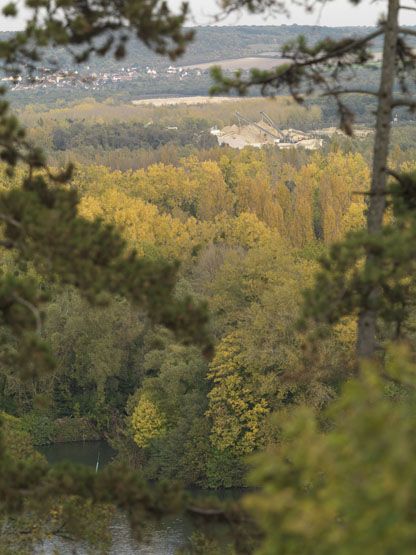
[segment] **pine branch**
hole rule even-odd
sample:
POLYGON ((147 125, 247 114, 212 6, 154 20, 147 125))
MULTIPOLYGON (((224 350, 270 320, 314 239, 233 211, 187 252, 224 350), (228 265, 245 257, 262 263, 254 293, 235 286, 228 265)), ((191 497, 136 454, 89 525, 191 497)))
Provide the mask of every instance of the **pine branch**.
MULTIPOLYGON (((335 49, 322 56, 314 58, 313 57, 304 61, 299 61, 296 54, 293 56, 287 55, 288 59, 293 59, 293 63, 288 66, 286 70, 276 75, 270 75, 270 78, 262 80, 261 83, 265 85, 267 84, 271 84, 277 79, 283 81, 285 76, 292 71, 295 66, 298 69, 311 67, 323 64, 335 60, 333 59, 341 58, 361 47, 366 45, 372 40, 383 34, 384 30, 381 29, 369 34, 365 37, 355 40, 348 44, 335 49)), ((251 84, 260 84, 254 82, 251 84)))
MULTIPOLYGON (((399 33, 402 34, 416 37, 416 30, 409 28, 403 27, 399 27, 399 33)), ((415 10, 416 12, 416 7, 415 10)))
POLYGON ((392 103, 392 107, 396 108, 399 107, 407 107, 411 110, 412 110, 416 109, 416 98, 408 97, 393 97, 392 103))
POLYGON ((296 46, 289 45, 282 49, 282 54, 290 59, 290 63, 281 66, 271 71, 264 71, 253 69, 248 79, 243 79, 240 72, 236 72, 233 78, 225 77, 220 68, 213 68, 212 74, 215 84, 211 89, 211 94, 217 94, 236 90, 240 95, 244 95, 251 86, 259 86, 263 95, 268 94, 272 95, 283 86, 287 87, 294 100, 300 103, 304 100, 304 95, 311 95, 317 88, 328 92, 333 89, 332 81, 338 88, 339 82, 339 74, 349 68, 354 64, 362 64, 371 58, 371 54, 367 49, 370 41, 384 34, 384 23, 379 28, 363 37, 354 40, 348 39, 336 42, 329 40, 323 41, 311 48, 307 46, 304 39, 300 38, 296 46), (301 91, 303 86, 305 92, 301 91), (328 70, 333 72, 328 74, 328 70))
MULTIPOLYGON (((378 98, 379 94, 377 91, 364 89, 345 89, 330 90, 320 95, 323 97, 332 96, 337 97, 338 95, 353 94, 359 94, 373 96, 378 98)), ((411 109, 416 109, 416 98, 408 97, 393 97, 392 104, 393 107, 408 107, 411 109)))
POLYGON ((187 511, 191 513, 203 516, 223 516, 226 514, 225 513, 224 509, 208 508, 199 507, 195 506, 187 506, 187 511))
POLYGON ((351 89, 345 88, 347 89, 332 90, 321 94, 322 97, 330 96, 334 96, 346 94, 359 94, 378 97, 379 95, 378 91, 363 89, 351 89))
POLYGON ((13 297, 16 301, 18 303, 25 307, 31 312, 34 317, 36 324, 36 332, 38 336, 41 336, 42 330, 42 323, 41 319, 40 312, 36 306, 17 294, 13 294, 13 297))

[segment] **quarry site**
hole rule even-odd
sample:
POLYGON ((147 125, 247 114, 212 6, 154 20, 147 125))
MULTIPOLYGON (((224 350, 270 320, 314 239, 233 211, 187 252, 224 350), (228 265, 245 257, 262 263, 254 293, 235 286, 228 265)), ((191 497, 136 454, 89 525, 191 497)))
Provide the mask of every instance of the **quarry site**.
MULTIPOLYGON (((220 129, 216 128, 211 129, 211 133, 216 136, 220 145, 227 145, 233 148, 240 149, 249 146, 260 148, 269 145, 274 145, 282 149, 303 147, 308 150, 316 150, 322 147, 323 143, 324 137, 329 137, 342 132, 334 127, 314 130, 309 132, 293 129, 280 129, 270 117, 264 112, 260 112, 261 118, 258 122, 251 121, 239 112, 235 113, 237 123, 220 129)), ((357 136, 365 137, 371 131, 367 130, 361 130, 356 132, 357 136)))

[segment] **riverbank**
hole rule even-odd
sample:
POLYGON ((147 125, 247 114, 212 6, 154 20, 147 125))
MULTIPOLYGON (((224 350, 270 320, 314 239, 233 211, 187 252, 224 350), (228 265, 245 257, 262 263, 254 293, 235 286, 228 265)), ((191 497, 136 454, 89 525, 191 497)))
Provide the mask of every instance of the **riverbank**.
MULTIPOLYGON (((194 553, 190 544, 195 538, 200 541, 205 539, 195 520, 188 514, 181 514, 166 516, 158 520, 146 522, 143 528, 143 538, 139 540, 133 536, 126 515, 120 511, 115 512, 108 529, 111 536, 111 541, 106 551, 107 555, 173 555, 179 552, 188 553, 194 553)), ((59 443, 38 447, 38 451, 45 457, 51 465, 65 460, 77 464, 85 465, 100 471, 111 462, 116 453, 105 440, 95 441, 59 443)), ((75 552, 79 555, 88 555, 91 551, 91 547, 85 542, 56 534, 51 537, 45 539, 37 545, 34 554, 39 555, 52 555, 57 552, 63 555, 70 555, 75 552)), ((223 500, 236 500, 241 497, 243 490, 237 488, 212 491, 192 488, 188 490, 195 499, 210 497, 214 495, 223 500)), ((228 529, 220 523, 215 523, 215 529, 217 534, 218 546, 216 553, 230 553, 227 534, 228 529)))
POLYGON ((65 442, 57 442, 47 445, 37 446, 37 450, 45 457, 49 464, 53 464, 65 461, 69 461, 78 464, 82 464, 94 468, 102 469, 112 461, 116 455, 116 451, 103 439, 99 440, 71 441, 65 442))
POLYGON ((56 419, 52 419, 46 416, 33 414, 27 414, 19 418, 21 429, 30 434, 34 446, 48 445, 58 443, 64 443, 82 441, 97 441, 102 439, 102 435, 92 420, 86 417, 65 417, 56 419))

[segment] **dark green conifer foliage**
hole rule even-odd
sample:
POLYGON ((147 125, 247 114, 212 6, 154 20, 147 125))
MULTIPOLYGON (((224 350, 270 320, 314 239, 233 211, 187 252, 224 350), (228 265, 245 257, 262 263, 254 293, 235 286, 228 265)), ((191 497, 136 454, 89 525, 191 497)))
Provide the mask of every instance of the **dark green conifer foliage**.
MULTIPOLYGON (((7 173, 11 176, 18 165, 26 166, 27 172, 21 187, 0 194, 0 220, 2 224, 2 247, 13 251, 18 262, 31 265, 39 276, 63 286, 75 286, 91 303, 104 304, 113 294, 125 296, 136 306, 146 310, 153 321, 174 330, 185 343, 196 342, 209 351, 205 307, 194 303, 191 298, 177 299, 174 292, 177 266, 159 261, 148 261, 127 250, 126 245, 114 228, 99 221, 88 221, 77 214, 78 196, 69 184, 72 172, 71 166, 57 176, 51 172, 41 151, 26 140, 24 131, 11 111, 6 100, 0 100, 0 159, 7 164, 7 173)), ((118 2, 97 1, 89 2, 26 0, 31 15, 24 31, 17 33, 9 40, 0 42, 0 62, 2 69, 15 75, 33 71, 42 60, 42 49, 47 46, 65 46, 77 62, 86 61, 91 54, 102 56, 110 52, 117 58, 123 58, 130 35, 135 35, 154 51, 174 59, 184 51, 185 46, 192 38, 192 33, 182 28, 187 12, 187 5, 183 4, 178 14, 171 13, 165 2, 158 0, 129 0, 118 2)), ((44 460, 10 456, 0 432, 0 509, 3 514, 19 513, 36 503, 46 504, 58 496, 72 496, 97 503, 112 503, 126 511, 133 526, 139 525, 150 516, 157 516, 179 507, 183 498, 174 485, 151 488, 133 471, 113 467, 96 474, 92 470, 72 465, 60 465, 50 468, 44 460)), ((47 299, 47 295, 34 280, 22 275, 3 273, 0 279, 0 324, 8 330, 7 343, 2 345, 3 362, 13 361, 20 371, 21 378, 27 379, 53 368, 53 358, 42 338, 42 305, 47 299), (8 347, 12 337, 16 346, 14 350, 8 347)), ((12 2, 3 8, 3 17, 15 17, 18 13, 18 2, 12 2)), ((3 88, 0 93, 3 97, 7 91, 3 88)))
POLYGON ((409 318, 414 305, 416 258, 416 176, 412 174, 396 174, 387 191, 387 205, 391 210, 389 222, 384 225, 379 235, 375 236, 364 230, 350 233, 345 240, 332 246, 328 255, 321 259, 321 271, 317 274, 314 288, 305 292, 305 298, 302 327, 311 319, 319 324, 313 334, 325 333, 328 324, 332 325, 337 323, 347 316, 357 316, 361 308, 371 301, 370 308, 379 314, 379 334, 385 340, 405 340, 413 330, 409 326, 409 318), (371 264, 363 264, 367 253, 371 254, 371 264), (380 294, 375 297, 370 297, 369 292, 376 288, 380 294))

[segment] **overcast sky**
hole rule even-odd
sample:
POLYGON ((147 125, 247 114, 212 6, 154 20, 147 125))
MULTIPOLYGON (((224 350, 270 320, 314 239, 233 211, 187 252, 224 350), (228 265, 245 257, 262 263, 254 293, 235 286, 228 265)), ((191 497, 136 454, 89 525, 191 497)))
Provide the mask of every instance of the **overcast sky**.
MULTIPOLYGON (((259 15, 255 16, 245 13, 234 15, 226 20, 225 24, 251 25, 280 24, 296 24, 336 26, 368 26, 375 25, 379 17, 386 10, 386 0, 364 0, 357 6, 352 5, 348 0, 326 0, 324 5, 320 4, 312 13, 307 13, 303 8, 294 6, 290 1, 286 3, 290 8, 290 17, 281 16, 259 15)), ((212 15, 218 13, 217 0, 189 0, 196 17, 196 23, 205 24, 212 20, 212 15)), ((416 25, 416 12, 408 11, 402 11, 401 24, 416 25)), ((179 4, 180 0, 170 0, 170 4, 179 4)), ((408 0, 408 5, 416 4, 414 0, 408 0)))
MULTIPOLYGON (((291 8, 291 16, 288 18, 284 16, 272 17, 263 15, 255 16, 244 13, 231 16, 221 24, 236 25, 295 24, 338 26, 361 25, 375 25, 379 16, 385 10, 386 0, 363 0, 359 6, 354 6, 347 0, 327 0, 322 10, 316 9, 312 14, 306 13, 304 9, 297 7, 291 8)), ((217 0, 189 0, 194 17, 190 24, 206 25, 213 23, 214 15, 218 13, 217 0)), ((25 17, 20 16, 18 20, 7 19, 0 16, 0 30, 14 30, 22 26, 25 17)), ((402 11, 401 24, 416 25, 416 12, 402 11)), ((168 3, 174 7, 180 4, 182 0, 168 0, 168 3)), ((0 6, 5 5, 10 0, 0 0, 0 6)), ((416 4, 415 0, 406 0, 409 5, 416 4)), ((293 4, 289 0, 287 6, 293 4)))

